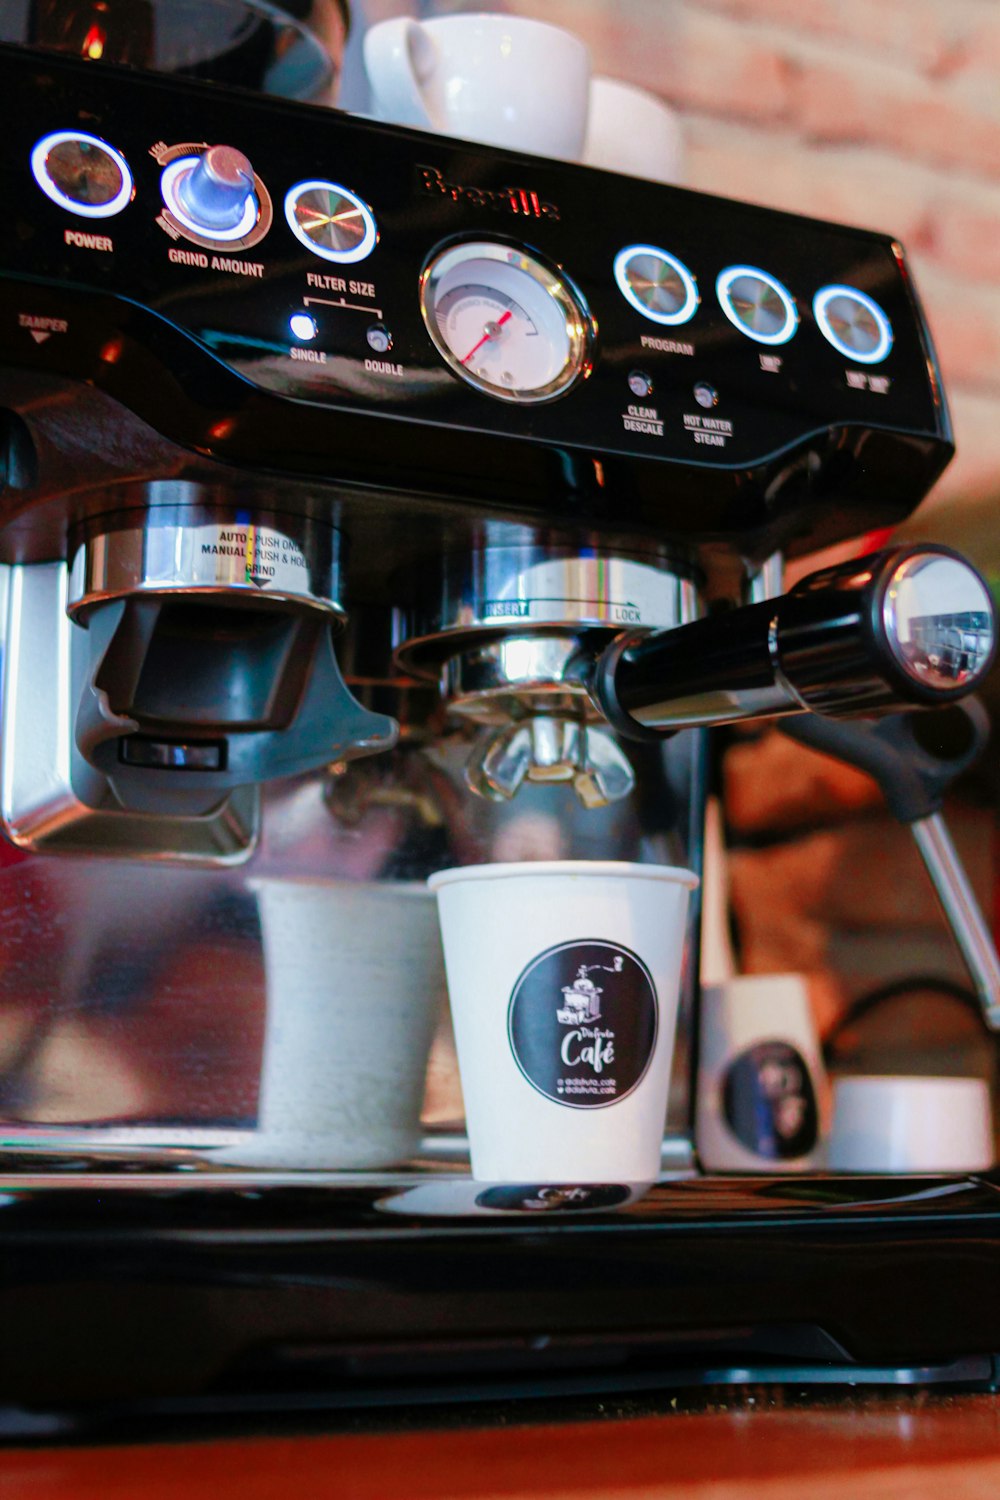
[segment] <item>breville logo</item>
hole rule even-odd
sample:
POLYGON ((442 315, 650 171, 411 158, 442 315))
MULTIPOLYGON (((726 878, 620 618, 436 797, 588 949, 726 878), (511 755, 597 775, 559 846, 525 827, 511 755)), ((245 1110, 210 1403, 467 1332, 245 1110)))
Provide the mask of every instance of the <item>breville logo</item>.
POLYGON ((556 205, 541 200, 535 191, 522 187, 505 187, 495 190, 481 188, 477 186, 447 181, 437 167, 419 166, 418 171, 423 190, 429 194, 449 197, 455 202, 534 219, 559 220, 560 212, 556 205))

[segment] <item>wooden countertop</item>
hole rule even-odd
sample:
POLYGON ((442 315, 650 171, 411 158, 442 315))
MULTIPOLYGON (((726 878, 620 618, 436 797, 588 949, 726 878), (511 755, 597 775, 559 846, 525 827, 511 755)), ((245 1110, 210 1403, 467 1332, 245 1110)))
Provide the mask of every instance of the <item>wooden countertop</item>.
MULTIPOLYGON (((589 1407, 588 1420, 523 1424, 514 1406, 488 1426, 214 1440, 0 1450, 0 1488, 5 1500, 237 1500, 483 1500, 733 1500, 933 1500, 994 1500, 1000 1493, 1000 1396, 945 1396, 924 1393, 844 1395, 795 1406, 781 1392, 752 1391, 724 1395, 687 1410, 683 1398, 661 1397, 662 1409, 654 1415, 622 1418, 613 1401, 589 1407)), ((476 1412, 465 1409, 464 1422, 476 1423, 476 1412)))

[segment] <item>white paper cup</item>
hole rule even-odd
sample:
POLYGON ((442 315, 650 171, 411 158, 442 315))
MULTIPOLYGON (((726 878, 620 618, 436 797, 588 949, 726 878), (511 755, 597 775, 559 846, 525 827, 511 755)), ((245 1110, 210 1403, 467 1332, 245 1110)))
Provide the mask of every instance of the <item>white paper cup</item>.
POLYGON ((421 1108, 429 1050, 445 984, 435 904, 423 884, 254 880, 262 927, 267 1003, 256 1129, 213 1159, 248 1165, 291 1168, 372 1170, 405 1161, 419 1145, 421 1108))
POLYGON ((980 1171, 993 1166, 994 1150, 990 1095, 987 1083, 979 1078, 870 1075, 842 1077, 834 1083, 833 1119, 827 1156, 830 1170, 844 1172, 920 1174, 980 1171))
POLYGON ((595 77, 590 84, 588 121, 582 160, 586 165, 670 184, 681 184, 684 174, 684 147, 680 121, 676 113, 660 99, 647 91, 611 78, 595 77))
POLYGON ((527 18, 493 14, 463 14, 419 22, 405 17, 384 21, 369 29, 364 40, 364 59, 378 117, 406 125, 518 151, 577 160, 584 144, 589 102, 590 60, 586 46, 575 36, 547 23, 527 18))
POLYGON ((700 1161, 708 1171, 801 1172, 821 1167, 820 1110, 826 1076, 806 984, 799 974, 738 976, 702 990, 700 1009, 700 1037, 696 1105, 696 1145, 700 1161))
POLYGON ((688 898, 698 879, 688 870, 628 863, 572 861, 478 866, 441 872, 428 882, 437 893, 474 1178, 491 1183, 641 1183, 658 1178, 676 1020, 688 898))

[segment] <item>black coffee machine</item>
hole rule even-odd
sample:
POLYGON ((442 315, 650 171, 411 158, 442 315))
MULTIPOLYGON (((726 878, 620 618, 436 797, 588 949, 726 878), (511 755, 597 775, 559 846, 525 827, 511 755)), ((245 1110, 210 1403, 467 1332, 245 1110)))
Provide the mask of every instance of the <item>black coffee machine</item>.
MULTIPOLYGON (((12 847, 2 879, 6 945, 0 1004, 10 1038, 2 1081, 5 1360, 1 1394, 11 1421, 74 1423, 120 1414, 308 1408, 539 1390, 641 1389, 694 1380, 997 1380, 1000 1179, 705 1178, 690 1151, 697 946, 694 914, 662 1182, 644 1196, 526 1192, 483 1201, 469 1182, 460 1120, 441 1119, 405 1150, 379 1135, 397 1079, 351 1141, 328 1119, 264 1129, 271 980, 260 962, 260 884, 320 880, 344 893, 413 886, 443 866, 507 857, 623 857, 700 866, 708 727, 742 718, 813 712, 835 718, 950 703, 980 681, 993 653, 993 607, 975 571, 944 548, 895 548, 781 588, 779 562, 905 519, 953 452, 938 368, 900 246, 882 236, 355 119, 332 111, 5 46, 0 71, 10 124, 3 169, 9 228, 0 258, 0 381, 5 465, 0 510, 3 640, 0 815, 12 847), (428 1212, 412 1194, 431 1185, 442 1191, 428 1212)), ((412 975, 414 954, 391 906, 360 928, 360 947, 412 975)), ((285 1121, 310 1089, 285 1076, 285 1121)), ((363 1034, 371 991, 353 979, 363 1034)))

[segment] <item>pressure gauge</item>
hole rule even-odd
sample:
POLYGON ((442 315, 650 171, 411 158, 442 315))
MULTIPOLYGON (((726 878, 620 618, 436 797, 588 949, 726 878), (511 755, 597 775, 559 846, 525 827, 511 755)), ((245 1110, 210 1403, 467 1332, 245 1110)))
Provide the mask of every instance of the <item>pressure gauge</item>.
POLYGON ((421 276, 421 309, 431 339, 451 369, 469 383, 495 398, 521 403, 547 402, 563 394, 589 372, 594 325, 580 294, 565 277, 527 251, 498 242, 468 240, 433 254, 421 276))

